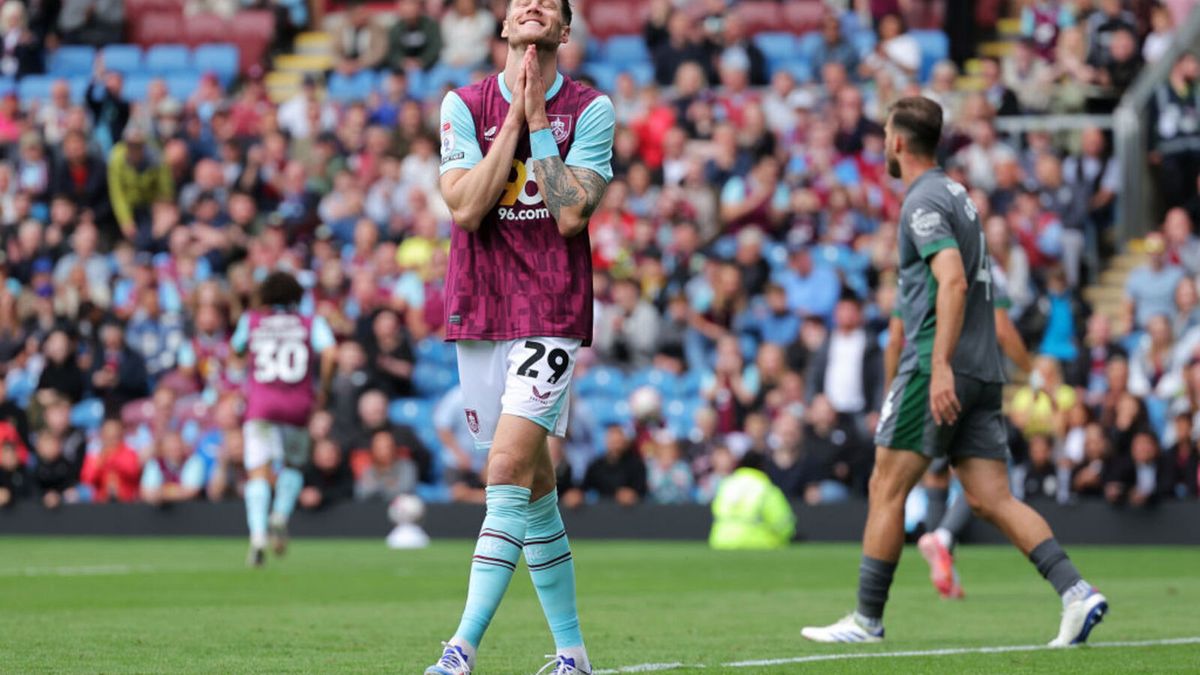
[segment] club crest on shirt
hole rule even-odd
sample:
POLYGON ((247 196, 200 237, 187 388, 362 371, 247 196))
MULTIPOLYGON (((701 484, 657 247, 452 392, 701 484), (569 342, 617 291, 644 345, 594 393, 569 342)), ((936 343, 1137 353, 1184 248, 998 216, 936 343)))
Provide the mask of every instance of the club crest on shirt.
POLYGON ((910 219, 911 228, 916 235, 922 237, 928 237, 932 235, 941 224, 941 216, 935 211, 928 212, 920 208, 916 208, 913 212, 910 219))
POLYGON ((561 144, 565 142, 570 135, 572 128, 572 116, 568 115, 553 114, 548 116, 550 127, 553 137, 557 143, 561 144))
POLYGON ((465 414, 468 427, 472 434, 478 434, 480 429, 478 416, 476 410, 472 409, 465 409, 465 414))

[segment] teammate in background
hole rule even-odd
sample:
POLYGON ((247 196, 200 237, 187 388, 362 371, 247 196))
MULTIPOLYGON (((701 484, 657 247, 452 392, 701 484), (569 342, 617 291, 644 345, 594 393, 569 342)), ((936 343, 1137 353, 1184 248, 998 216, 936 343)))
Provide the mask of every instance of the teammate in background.
POLYGON ((249 353, 244 434, 244 464, 249 476, 244 491, 250 537, 248 565, 259 568, 265 561, 265 550, 269 543, 277 555, 284 555, 287 545, 287 524, 303 485, 301 470, 309 461, 310 441, 306 427, 317 402, 326 399, 335 361, 336 341, 330 328, 322 317, 309 318, 297 313, 304 291, 295 278, 286 272, 276 271, 267 276, 258 289, 259 307, 246 313, 240 318, 230 342, 232 348, 238 355, 249 353), (320 396, 315 392, 313 382, 314 356, 320 356, 320 396), (270 478, 274 464, 282 466, 275 477, 275 495, 272 503, 270 478))
POLYGON ((465 610, 457 630, 427 675, 464 675, 474 667, 476 650, 508 586, 522 551, 556 645, 556 658, 543 669, 558 675, 586 674, 591 671, 577 617, 573 561, 557 504, 555 476, 546 437, 565 435, 570 386, 577 350, 592 339, 592 270, 587 224, 612 178, 611 161, 615 113, 610 99, 557 73, 557 49, 569 40, 572 9, 568 0, 510 0, 502 31, 510 46, 504 72, 447 94, 441 109, 441 190, 455 220, 446 285, 447 339, 456 342, 467 424, 479 449, 487 450, 486 513, 472 562, 465 610))
POLYGON ((888 171, 908 186, 900 218, 900 307, 907 339, 876 430, 876 465, 870 482, 869 511, 864 531, 857 610, 831 626, 803 628, 803 637, 820 642, 879 642, 884 639, 883 612, 904 541, 904 509, 906 497, 936 457, 949 456, 973 510, 1000 529, 1031 561, 1061 596, 1063 607, 1059 633, 1050 643, 1051 647, 1083 643, 1107 610, 1107 599, 1083 579, 1039 514, 1010 493, 1006 462, 1009 453, 1001 408, 1004 377, 996 337, 989 261, 978 215, 963 186, 949 179, 935 164, 934 153, 940 141, 943 113, 939 104, 920 96, 903 98, 892 107, 885 129, 888 171))
MULTIPOLYGON (((930 566, 932 584, 943 598, 958 599, 964 597, 961 582, 954 565, 953 549, 957 539, 970 521, 971 511, 966 499, 959 495, 947 506, 947 498, 950 485, 950 461, 944 456, 933 460, 922 482, 927 495, 926 532, 918 541, 918 549, 930 566)), ((996 273, 995 262, 989 259, 989 267, 991 271, 996 336, 1001 350, 1024 373, 1029 374, 1032 369, 1032 358, 1008 313, 1012 305, 1004 277, 996 273)), ((904 343, 904 324, 898 308, 891 318, 889 325, 889 339, 885 354, 885 389, 889 387, 895 376, 904 343)))

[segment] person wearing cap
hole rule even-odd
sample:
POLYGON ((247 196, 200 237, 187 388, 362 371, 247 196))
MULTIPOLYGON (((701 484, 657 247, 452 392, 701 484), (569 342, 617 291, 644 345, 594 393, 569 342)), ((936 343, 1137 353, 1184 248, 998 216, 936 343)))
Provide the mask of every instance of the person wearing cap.
POLYGON ((117 223, 123 235, 130 239, 149 236, 150 208, 155 201, 170 201, 174 199, 175 185, 169 168, 153 153, 146 147, 146 133, 140 127, 130 126, 123 132, 122 142, 113 147, 108 164, 109 196, 117 223))

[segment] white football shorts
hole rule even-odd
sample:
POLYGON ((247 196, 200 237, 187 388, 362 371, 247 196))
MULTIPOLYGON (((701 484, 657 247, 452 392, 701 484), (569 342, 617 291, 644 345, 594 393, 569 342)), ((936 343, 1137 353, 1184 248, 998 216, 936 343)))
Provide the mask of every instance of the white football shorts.
POLYGON ((546 429, 551 436, 565 437, 569 414, 569 388, 581 340, 572 338, 530 337, 503 341, 460 340, 456 342, 460 378, 468 427, 479 450, 490 449, 501 413, 529 419, 546 429))
POLYGON ((274 423, 263 420, 246 420, 243 425, 244 467, 249 471, 269 464, 276 468, 284 466, 302 468, 307 464, 311 453, 311 441, 306 428, 274 423))

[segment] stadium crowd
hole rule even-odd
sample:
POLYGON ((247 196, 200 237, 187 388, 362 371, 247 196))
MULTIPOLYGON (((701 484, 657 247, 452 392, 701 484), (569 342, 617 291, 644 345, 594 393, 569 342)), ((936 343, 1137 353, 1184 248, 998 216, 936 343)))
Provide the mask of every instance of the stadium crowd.
MULTIPOLYGON (((871 433, 883 398, 882 351, 893 306, 900 186, 885 173, 882 120, 895 97, 922 92, 947 111, 943 164, 972 191, 994 264, 1012 300, 1010 313, 1038 358, 1036 386, 1017 386, 1009 405, 1016 490, 1028 498, 1099 498, 1136 505, 1197 496, 1200 398, 1200 196, 1200 70, 1194 55, 1179 59, 1150 106, 1151 164, 1162 177, 1163 225, 1143 243, 1151 262, 1131 273, 1121 320, 1091 312, 1080 291, 1107 257, 1121 178, 1105 132, 1001 134, 996 116, 1107 110, 1170 39, 1174 15, 1164 7, 1136 2, 1144 17, 1118 0, 1024 2, 1021 39, 1004 59, 987 59, 966 88, 953 61, 928 61, 893 2, 853 3, 857 12, 827 12, 818 32, 804 37, 808 68, 777 68, 723 1, 683 9, 655 0, 643 32, 650 78, 621 70, 609 90, 618 114, 613 183, 591 222, 596 300, 595 340, 576 368, 569 438, 553 447, 564 504, 596 499, 706 502, 747 451, 766 455, 769 475, 790 498, 818 504, 864 494, 873 459, 871 433)), ((209 76, 184 100, 152 81, 144 100, 124 99, 122 76, 98 61, 82 102, 61 82, 46 100, 0 99, 0 361, 0 502, 171 501, 236 497, 242 481, 240 407, 244 365, 227 346, 232 324, 253 301, 254 283, 274 267, 294 270, 309 291, 304 310, 327 318, 340 341, 332 394, 309 424, 313 446, 301 506, 416 492, 428 498, 480 501, 482 457, 473 448, 458 389, 453 347, 439 340, 450 216, 437 191, 439 90, 411 98, 410 80, 441 63, 490 73, 504 53, 495 13, 505 2, 449 1, 437 20, 415 0, 398 0, 390 28, 357 4, 332 28, 337 55, 330 79, 379 69, 382 86, 359 101, 327 96, 320 77, 307 77, 295 98, 274 105, 256 68, 231 89, 209 76)), ((56 22, 9 0, 0 12, 5 38, 0 70, 15 77, 41 70, 52 44, 82 40, 67 10, 103 23, 108 3, 68 0, 56 22)), ((578 0, 572 44, 559 63, 567 75, 589 79, 589 32, 578 0)))

